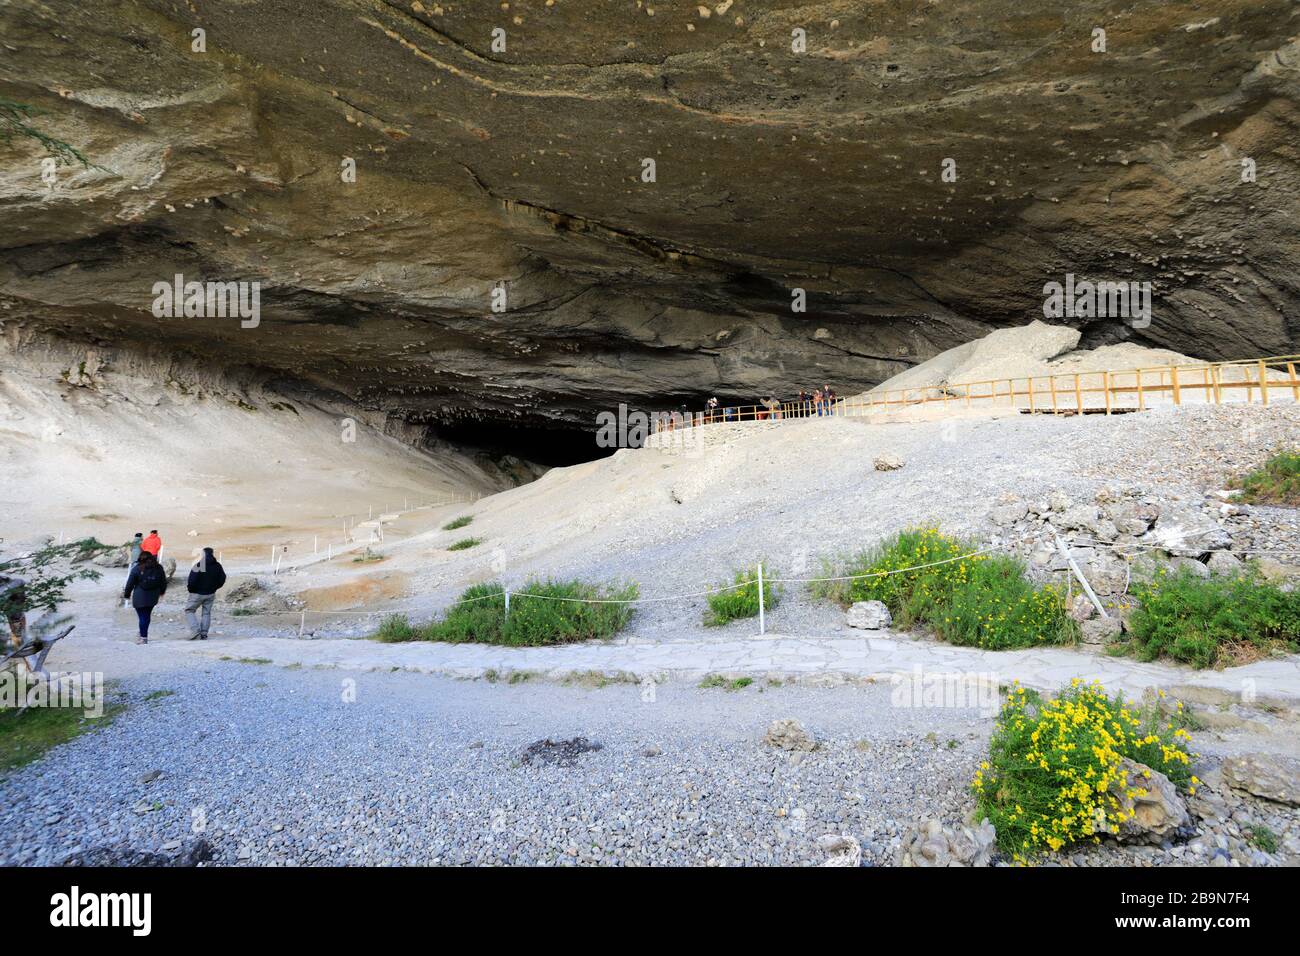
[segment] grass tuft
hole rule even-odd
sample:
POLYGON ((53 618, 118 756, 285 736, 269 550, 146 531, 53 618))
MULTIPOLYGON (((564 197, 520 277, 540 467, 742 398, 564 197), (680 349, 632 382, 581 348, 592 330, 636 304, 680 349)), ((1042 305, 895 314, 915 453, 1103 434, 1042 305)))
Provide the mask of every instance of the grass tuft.
MULTIPOLYGON (((705 613, 703 622, 705 626, 720 626, 734 620, 755 617, 759 615, 759 591, 756 569, 743 569, 735 572, 731 585, 740 585, 707 596, 708 609, 705 613)), ((765 610, 769 612, 779 603, 780 592, 765 579, 763 583, 763 600, 765 610)))
POLYGON ((1137 584, 1133 590, 1140 604, 1127 620, 1128 647, 1139 660, 1150 661, 1164 656, 1201 668, 1232 665, 1260 658, 1276 650, 1300 652, 1300 592, 1286 592, 1261 580, 1256 574, 1218 575, 1203 578, 1184 568, 1173 574, 1162 568, 1150 581, 1137 584))
POLYGON ((482 542, 481 539, 471 537, 459 540, 447 547, 447 551, 456 551, 465 550, 476 546, 482 542))
POLYGON ((1290 507, 1300 507, 1300 451, 1281 451, 1261 466, 1239 477, 1231 486, 1241 490, 1240 500, 1252 504, 1276 505, 1290 507))
POLYGON ((458 529, 469 525, 473 520, 473 515, 464 515, 456 518, 444 525, 442 530, 449 531, 458 529))
POLYGON ((522 646, 542 646, 611 637, 625 626, 633 613, 630 605, 621 603, 584 603, 592 601, 627 601, 635 599, 639 592, 635 584, 618 587, 603 587, 576 581, 546 581, 529 581, 520 592, 512 591, 509 617, 505 612, 504 587, 498 583, 479 584, 466 589, 442 619, 419 626, 412 625, 405 615, 391 615, 382 621, 373 639, 388 642, 418 640, 522 646))

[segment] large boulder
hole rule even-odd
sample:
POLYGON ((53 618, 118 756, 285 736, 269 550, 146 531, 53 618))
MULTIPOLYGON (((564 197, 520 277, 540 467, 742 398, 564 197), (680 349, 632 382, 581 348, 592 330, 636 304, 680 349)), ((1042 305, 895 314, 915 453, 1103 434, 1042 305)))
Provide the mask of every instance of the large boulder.
POLYGON ((1190 557, 1198 557, 1210 551, 1225 549, 1231 545, 1231 535, 1210 516, 1196 508, 1184 506, 1175 506, 1164 510, 1143 543, 1153 544, 1175 555, 1190 557))
POLYGON ((130 546, 123 546, 100 552, 91 559, 91 563, 99 567, 116 568, 125 568, 129 566, 131 550, 130 546))
POLYGON ((861 602, 856 602, 848 610, 846 616, 846 622, 850 627, 875 630, 889 628, 892 624, 892 616, 888 608, 883 602, 876 600, 861 602))
POLYGON ((1118 800, 1124 819, 1116 828, 1103 821, 1099 830, 1110 833, 1119 841, 1125 843, 1161 843, 1173 837, 1178 830, 1188 824, 1190 817, 1186 802, 1171 781, 1163 773, 1125 757, 1121 760, 1119 777, 1111 783, 1109 793, 1118 800))
POLYGON ((1230 787, 1274 802, 1300 807, 1300 761, 1273 754, 1256 753, 1225 758, 1221 768, 1223 779, 1230 787))
POLYGON ((1083 643, 1093 645, 1102 645, 1119 639, 1123 629, 1123 624, 1120 618, 1112 616, 1104 618, 1097 617, 1080 622, 1080 636, 1083 643))
POLYGON ((898 865, 921 867, 988 866, 995 849, 996 830, 987 818, 977 827, 964 826, 946 829, 937 819, 923 819, 905 835, 898 853, 898 865))

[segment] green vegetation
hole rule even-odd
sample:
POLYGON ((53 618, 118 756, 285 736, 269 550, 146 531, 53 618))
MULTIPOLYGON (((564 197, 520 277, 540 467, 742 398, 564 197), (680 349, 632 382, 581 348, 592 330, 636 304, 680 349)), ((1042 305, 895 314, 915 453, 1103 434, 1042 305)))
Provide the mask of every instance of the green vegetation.
POLYGON ((0 772, 15 769, 37 759, 48 749, 68 741, 88 731, 107 725, 122 709, 122 704, 106 705, 102 717, 86 717, 84 707, 75 706, 55 707, 32 707, 20 713, 13 711, 0 711, 0 772))
POLYGON ((887 605, 897 627, 929 626, 938 637, 954 644, 992 649, 1018 648, 1075 642, 1078 635, 1077 624, 1067 616, 1063 594, 1054 585, 1037 586, 1029 579, 1022 561, 1006 555, 972 554, 977 547, 929 528, 905 531, 851 560, 836 576, 852 576, 852 581, 826 582, 814 594, 847 605, 859 601, 878 600, 887 605))
POLYGON ((471 537, 462 539, 448 546, 447 551, 456 551, 468 549, 476 546, 482 542, 481 539, 471 537))
POLYGON ((254 608, 238 607, 230 609, 228 613, 232 616, 242 617, 243 616, 254 616, 260 612, 254 608))
POLYGON ((420 626, 412 625, 405 615, 391 615, 383 620, 374 638, 388 643, 418 640, 527 646, 551 645, 612 636, 626 625, 632 614, 632 607, 625 603, 587 603, 592 602, 624 602, 634 600, 639 592, 635 583, 620 587, 603 587, 576 581, 546 581, 529 581, 519 593, 511 591, 510 614, 506 616, 504 587, 497 583, 478 584, 466 589, 442 619, 420 626))
POLYGON ((443 526, 443 530, 449 531, 458 529, 469 525, 473 520, 473 515, 464 515, 454 519, 443 526))
POLYGON ((720 688, 730 691, 740 690, 753 684, 753 679, 749 677, 742 677, 730 680, 718 674, 711 674, 702 679, 698 686, 703 689, 720 688))
POLYGON ((1240 500, 1253 504, 1266 504, 1300 508, 1300 451, 1281 451, 1263 465, 1238 478, 1231 487, 1241 490, 1240 500))
POLYGON ((1100 683, 1086 684, 1077 679, 1058 698, 1041 701, 1017 685, 1009 691, 992 736, 988 760, 982 763, 971 784, 977 801, 977 818, 987 817, 996 829, 999 849, 1023 862, 1045 850, 1055 851, 1081 841, 1100 842, 1100 833, 1117 829, 1132 814, 1123 803, 1144 788, 1142 773, 1131 779, 1123 764, 1125 758, 1165 774, 1175 785, 1193 794, 1199 782, 1191 773, 1190 734, 1163 719, 1156 708, 1129 707, 1120 695, 1108 699, 1100 683))
POLYGON ((1248 828, 1247 842, 1252 846, 1267 853, 1275 853, 1279 847, 1277 835, 1268 826, 1261 824, 1255 824, 1248 828))
POLYGON ((353 563, 373 563, 383 561, 386 556, 376 553, 367 547, 361 555, 353 558, 353 563))
POLYGON ((1205 579, 1184 568, 1173 574, 1161 568, 1150 581, 1135 585, 1134 592, 1140 604, 1127 620, 1128 648, 1139 660, 1148 661, 1164 656, 1202 668, 1240 663, 1259 658, 1275 650, 1300 651, 1300 592, 1285 592, 1263 581, 1251 571, 1236 575, 1213 575, 1205 579))
POLYGON ((373 636, 374 640, 386 643, 398 643, 421 639, 418 633, 411 625, 405 614, 391 614, 382 618, 377 631, 373 636))
MULTIPOLYGON (((720 626, 737 619, 756 617, 759 613, 759 592, 756 568, 739 570, 735 574, 730 588, 707 596, 708 610, 705 614, 703 623, 707 626, 720 626)), ((779 603, 779 592, 766 579, 763 583, 763 599, 765 611, 769 611, 779 603)))
POLYGON ((103 552, 115 549, 92 537, 60 545, 47 545, 28 555, 0 562, 0 575, 24 578, 26 582, 21 598, 13 591, 0 600, 0 616, 29 612, 42 609, 54 613, 63 601, 69 585, 78 580, 98 580, 101 576, 99 571, 91 567, 75 567, 63 572, 58 566, 83 563, 103 552))

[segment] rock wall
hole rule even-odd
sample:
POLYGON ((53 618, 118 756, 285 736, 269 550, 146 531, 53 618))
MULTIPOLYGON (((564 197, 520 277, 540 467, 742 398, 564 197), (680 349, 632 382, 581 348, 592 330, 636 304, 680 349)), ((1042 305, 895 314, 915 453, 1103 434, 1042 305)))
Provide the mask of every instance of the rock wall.
POLYGON ((1277 354, 1300 350, 1297 107, 1300 9, 1289 0, 1075 0, 1042 6, 995 0, 820 2, 737 0, 699 5, 555 0, 437 2, 218 0, 194 6, 147 0, 57 6, 20 0, 0 8, 0 99, 42 109, 22 122, 81 151, 43 180, 43 143, 22 134, 0 144, 0 317, 98 342, 161 347, 233 365, 255 365, 411 422, 591 425, 593 410, 625 402, 665 408, 713 393, 733 402, 832 381, 841 395, 863 390, 950 347, 1042 316, 1043 285, 1067 275, 1153 283, 1151 324, 1079 319, 1086 345, 1129 339, 1208 359, 1277 354), (152 286, 179 273, 188 279, 260 282, 262 318, 255 329, 231 319, 154 317, 152 286), (806 291, 807 311, 791 311, 794 288, 806 291), (506 311, 492 311, 493 289, 505 289, 506 311))

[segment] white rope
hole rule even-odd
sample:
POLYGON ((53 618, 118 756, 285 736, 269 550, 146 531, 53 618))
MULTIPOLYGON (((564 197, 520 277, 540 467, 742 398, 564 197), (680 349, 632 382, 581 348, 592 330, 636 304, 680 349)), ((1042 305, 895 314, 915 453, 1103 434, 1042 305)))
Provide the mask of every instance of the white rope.
POLYGON ((992 545, 988 547, 943 560, 915 566, 854 575, 820 578, 773 578, 768 580, 774 583, 808 583, 838 581, 845 581, 879 577, 931 568, 964 560, 993 551, 1002 549, 1005 545, 992 545))
MULTIPOLYGON (((1170 549, 1163 546, 1136 543, 1129 545, 1120 545, 1102 542, 1091 539, 1075 539, 1074 544, 1115 549, 1124 548, 1135 548, 1141 550, 1151 550, 1162 551, 1170 549)), ((1298 555, 1300 551, 1276 549, 1247 549, 1237 550, 1215 549, 1208 550, 1219 550, 1229 554, 1267 554, 1298 555)))

